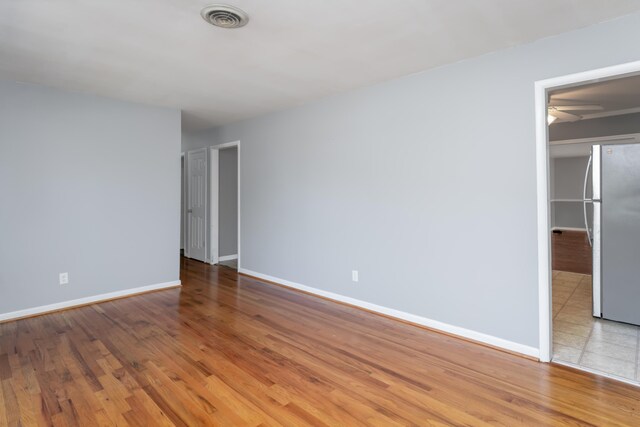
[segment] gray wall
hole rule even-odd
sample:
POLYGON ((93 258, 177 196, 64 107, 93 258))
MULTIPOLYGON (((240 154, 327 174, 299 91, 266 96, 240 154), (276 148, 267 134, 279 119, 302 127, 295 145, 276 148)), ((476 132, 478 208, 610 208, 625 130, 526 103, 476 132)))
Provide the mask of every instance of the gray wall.
POLYGON ((238 151, 236 147, 219 150, 219 256, 237 255, 237 250, 238 225, 237 216, 238 189, 237 173, 238 151))
POLYGON ((640 44, 628 42, 640 38, 640 13, 616 20, 321 100, 303 106, 192 135, 184 140, 186 149, 241 140, 242 267, 254 271, 404 311, 531 346, 538 347, 538 301, 534 81, 640 59, 640 44), (352 269, 360 270, 360 282, 350 282, 352 269))
MULTIPOLYGON (((557 158, 553 160, 552 165, 553 171, 551 179, 551 199, 582 199, 584 182, 585 171, 589 157, 569 157, 567 158, 557 158)), ((564 228, 584 228, 584 216, 582 203, 561 201, 552 203, 553 212, 553 216, 552 226, 564 228)))
POLYGON ((38 86, 0 81, 0 314, 115 291, 178 280, 179 276, 180 136, 180 111, 149 107, 102 98, 60 91, 38 86), (62 286, 58 283, 59 272, 69 272, 70 284, 62 286))
POLYGON ((574 122, 554 123, 549 128, 549 140, 554 141, 584 138, 640 133, 640 113, 630 114, 594 119, 585 120, 574 122))

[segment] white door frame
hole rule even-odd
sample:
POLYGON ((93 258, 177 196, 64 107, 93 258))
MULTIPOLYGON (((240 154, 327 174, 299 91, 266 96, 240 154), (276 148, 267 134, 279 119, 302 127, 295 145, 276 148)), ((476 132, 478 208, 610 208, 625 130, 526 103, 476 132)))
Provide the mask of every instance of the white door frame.
POLYGON ((181 248, 184 252, 184 256, 187 257, 187 242, 188 240, 186 222, 187 224, 187 160, 185 154, 185 152, 181 152, 181 220, 181 225, 180 223, 181 231, 182 241, 180 242, 181 248))
POLYGON ((237 240, 238 270, 241 266, 241 145, 239 140, 210 147, 211 170, 210 183, 210 240, 210 264, 217 264, 219 261, 219 167, 219 151, 226 148, 237 147, 238 152, 237 155, 238 162, 237 167, 237 240))
POLYGON ((538 242, 539 317, 539 359, 543 362, 551 361, 552 350, 551 279, 550 215, 548 149, 547 100, 547 94, 549 90, 623 77, 640 73, 640 60, 628 63, 572 74, 543 80, 535 82, 535 118, 536 140, 537 191, 538 242))

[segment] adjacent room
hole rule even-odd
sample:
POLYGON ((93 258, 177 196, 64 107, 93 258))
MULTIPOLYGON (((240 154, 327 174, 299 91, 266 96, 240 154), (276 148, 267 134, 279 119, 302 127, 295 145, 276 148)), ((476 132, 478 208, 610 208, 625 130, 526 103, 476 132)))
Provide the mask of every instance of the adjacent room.
POLYGON ((640 185, 640 76, 630 76, 574 86, 550 92, 548 110, 550 155, 551 211, 553 274, 553 360, 623 380, 639 384, 638 363, 640 320, 640 286, 636 285, 640 273, 636 254, 640 253, 640 220, 640 206, 635 206, 640 185))
POLYGON ((225 4, 196 0, 76 1, 0 0, 0 426, 541 426, 545 425, 640 426, 640 76, 640 0, 447 1, 443 0, 363 1, 230 0, 225 4))

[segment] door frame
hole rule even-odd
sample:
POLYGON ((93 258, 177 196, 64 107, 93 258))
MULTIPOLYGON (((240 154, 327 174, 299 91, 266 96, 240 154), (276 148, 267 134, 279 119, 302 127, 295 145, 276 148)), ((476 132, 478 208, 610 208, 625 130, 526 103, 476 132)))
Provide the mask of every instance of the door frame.
POLYGON ((238 269, 241 269, 241 142, 239 140, 231 142, 225 143, 209 147, 210 153, 210 189, 209 193, 210 205, 210 213, 209 217, 210 223, 210 228, 209 239, 210 243, 209 260, 210 264, 216 264, 220 261, 219 252, 219 155, 219 151, 228 148, 237 147, 237 243, 238 269))
MULTIPOLYGON (((209 162, 210 164, 208 153, 206 148, 202 148, 200 149, 192 150, 185 152, 185 169, 186 181, 185 186, 187 190, 185 211, 185 220, 187 225, 186 230, 187 234, 185 240, 184 256, 191 259, 190 246, 191 222, 189 217, 190 213, 188 212, 191 207, 191 194, 189 186, 189 154, 204 151, 205 153, 205 177, 210 169, 209 162)), ((205 257, 204 262, 208 262, 209 234, 206 232, 207 228, 207 222, 209 221, 207 197, 209 188, 205 188, 205 205, 204 207, 205 211, 204 216, 205 226, 205 257)), ((205 186, 209 186, 206 177, 204 181, 205 186)))
POLYGON ((180 223, 181 231, 181 240, 180 245, 182 250, 185 257, 187 256, 188 239, 187 230, 187 192, 187 159, 184 150, 181 154, 181 219, 180 223))
POLYGON ((537 81, 535 83, 535 115, 536 149, 537 190, 538 260, 539 316, 539 359, 543 362, 550 362, 552 354, 552 322, 551 309, 552 305, 551 294, 552 275, 551 264, 550 209, 549 188, 550 183, 549 172, 549 159, 547 113, 547 95, 549 91, 579 84, 585 84, 640 74, 640 61, 626 63, 537 81))

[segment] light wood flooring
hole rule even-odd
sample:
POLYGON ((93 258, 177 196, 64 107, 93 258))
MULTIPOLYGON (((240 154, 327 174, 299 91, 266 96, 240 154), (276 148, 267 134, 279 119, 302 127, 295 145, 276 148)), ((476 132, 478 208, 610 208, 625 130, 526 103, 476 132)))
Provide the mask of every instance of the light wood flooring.
POLYGON ((288 426, 501 425, 505 426, 580 425, 640 425, 640 388, 562 366, 541 363, 239 275, 234 270, 182 259, 183 289, 168 290, 8 323, 0 324, 0 425, 100 426, 104 425, 175 426, 288 426))

